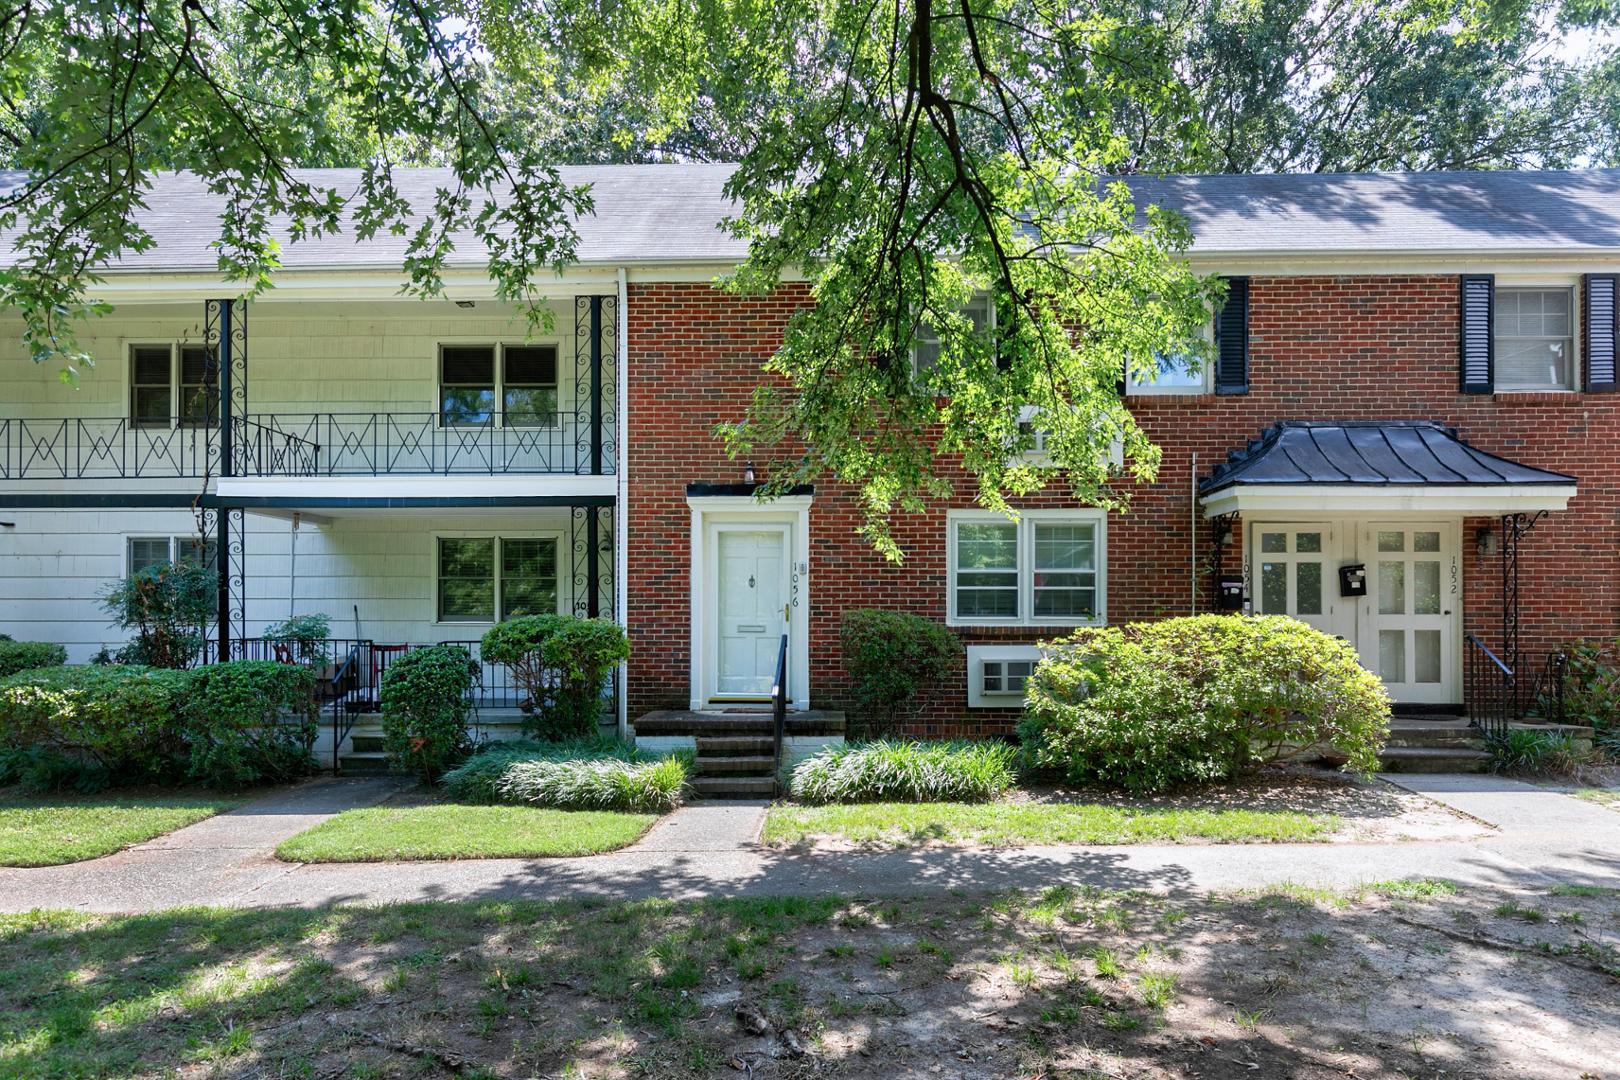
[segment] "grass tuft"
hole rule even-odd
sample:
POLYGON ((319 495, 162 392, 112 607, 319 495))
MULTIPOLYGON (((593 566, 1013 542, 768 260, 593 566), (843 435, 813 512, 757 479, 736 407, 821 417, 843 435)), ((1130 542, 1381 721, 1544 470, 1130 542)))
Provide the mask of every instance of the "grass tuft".
POLYGON ((1015 781, 1016 748, 997 742, 912 742, 881 740, 862 744, 829 748, 798 764, 792 772, 791 793, 796 800, 809 804, 880 802, 986 801, 1000 796, 1015 781))
POLYGON ((632 747, 614 740, 587 739, 555 743, 526 742, 493 745, 446 774, 442 782, 448 796, 461 803, 515 805, 575 810, 613 810, 644 813, 665 813, 678 807, 685 797, 690 770, 690 755, 678 754, 660 758, 645 758, 632 747))

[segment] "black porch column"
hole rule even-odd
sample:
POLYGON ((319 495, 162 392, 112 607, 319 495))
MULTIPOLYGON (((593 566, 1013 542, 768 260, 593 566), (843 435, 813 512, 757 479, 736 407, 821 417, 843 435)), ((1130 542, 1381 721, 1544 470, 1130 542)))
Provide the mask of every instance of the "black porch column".
MULTIPOLYGON (((218 477, 229 478, 235 475, 235 424, 239 404, 246 410, 246 318, 241 301, 227 298, 205 301, 204 345, 211 350, 218 392, 218 477)), ((239 511, 221 505, 214 510, 217 585, 216 640, 219 661, 231 659, 233 628, 232 582, 234 561, 231 516, 238 516, 235 544, 238 551, 245 541, 245 519, 239 511)), ((234 612, 245 620, 245 596, 234 612)), ((236 636, 246 635, 244 625, 236 636)), ((245 581, 245 569, 239 580, 245 581)))
MULTIPOLYGON (((590 299, 590 373, 591 475, 601 475, 603 471, 603 306, 604 296, 594 294, 590 299)), ((591 522, 594 536, 595 518, 593 513, 591 522)))
POLYGON ((596 618, 600 615, 600 538, 599 511, 593 507, 588 510, 586 541, 587 545, 587 617, 596 618))

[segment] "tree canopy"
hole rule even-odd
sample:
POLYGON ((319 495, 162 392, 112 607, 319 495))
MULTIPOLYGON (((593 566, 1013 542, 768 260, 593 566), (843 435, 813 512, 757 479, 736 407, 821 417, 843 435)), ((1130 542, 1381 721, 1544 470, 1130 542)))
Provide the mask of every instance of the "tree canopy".
POLYGON ((1613 27, 1610 0, 707 0, 22 0, 0 17, 0 143, 15 173, 0 197, 0 227, 18 254, 0 273, 0 300, 21 314, 30 351, 71 373, 87 361, 74 342, 77 319, 95 311, 96 274, 118 255, 151 246, 135 217, 156 169, 193 169, 227 202, 219 237, 220 267, 249 293, 272 285, 280 218, 292 240, 342 229, 409 236, 403 275, 414 294, 435 297, 454 234, 470 230, 488 249, 495 292, 543 320, 532 282, 575 255, 574 217, 591 211, 591 192, 563 184, 555 165, 575 161, 734 160, 735 231, 749 242, 749 257, 723 284, 745 294, 803 278, 816 300, 794 319, 747 416, 719 432, 735 454, 773 454, 777 486, 833 475, 861 491, 869 538, 895 558, 890 516, 945 494, 959 462, 989 508, 1057 481, 1093 505, 1120 504, 1119 450, 1132 478, 1151 479, 1159 461, 1116 390, 1126 368, 1150 379, 1165 365, 1204 363, 1201 335, 1220 288, 1187 269, 1185 224, 1133 200, 1118 178, 1142 171, 1554 166, 1614 158, 1620 110, 1613 45, 1564 56, 1551 47, 1563 31, 1613 27), (445 165, 453 176, 431 206, 407 206, 392 181, 398 166, 445 165), (352 191, 321 185, 294 167, 341 164, 363 170, 352 191))

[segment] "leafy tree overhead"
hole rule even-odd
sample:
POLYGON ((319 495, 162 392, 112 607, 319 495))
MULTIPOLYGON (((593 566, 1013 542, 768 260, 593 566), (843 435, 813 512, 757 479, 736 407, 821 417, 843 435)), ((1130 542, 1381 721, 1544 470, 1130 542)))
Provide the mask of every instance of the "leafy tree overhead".
POLYGON ((190 168, 227 201, 219 238, 220 266, 249 292, 267 287, 279 257, 275 220, 292 240, 342 229, 409 236, 403 271, 414 293, 432 297, 458 234, 486 247, 497 294, 545 319, 530 282, 575 255, 574 216, 591 211, 590 192, 565 186, 553 165, 562 161, 736 159, 734 228, 751 250, 726 287, 748 293, 802 277, 817 302, 794 320, 748 415, 721 432, 733 452, 775 456, 771 477, 780 486, 831 474, 861 491, 869 538, 894 558, 889 516, 947 492, 961 464, 990 508, 1054 482, 1103 507, 1123 501, 1116 453, 1136 480, 1153 477, 1158 458, 1116 393, 1123 372, 1205 360, 1195 334, 1219 296, 1179 258, 1191 238, 1178 218, 1136 205, 1116 177, 1138 171, 1559 164, 1611 156, 1617 117, 1612 47, 1575 62, 1546 52, 1554 32, 1614 24, 1610 0, 1101 0, 1070 6, 1035 0, 232 0, 24 0, 0 18, 0 142, 14 170, 0 196, 0 227, 18 254, 0 273, 0 300, 20 312, 35 359, 61 358, 68 378, 83 363, 74 326, 94 305, 96 274, 119 256, 151 246, 135 217, 156 169, 190 168), (431 206, 406 204, 393 182, 394 168, 439 163, 451 176, 431 206), (293 166, 345 163, 362 167, 352 191, 324 185, 293 166))

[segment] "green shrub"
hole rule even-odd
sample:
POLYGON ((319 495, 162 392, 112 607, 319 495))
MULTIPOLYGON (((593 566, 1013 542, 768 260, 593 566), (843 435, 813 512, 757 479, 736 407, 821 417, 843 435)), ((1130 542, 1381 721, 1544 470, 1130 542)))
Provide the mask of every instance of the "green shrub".
POLYGON ((1021 734, 1029 764, 1077 783, 1098 782, 1137 791, 1159 791, 1179 784, 1213 781, 1314 746, 1330 746, 1347 758, 1347 770, 1371 774, 1388 729, 1389 701, 1380 681, 1361 666, 1355 650, 1347 643, 1291 618, 1208 615, 1079 631, 1052 646, 1030 680, 1021 734))
POLYGON ((476 754, 444 775, 441 782, 447 794, 458 802, 480 804, 493 804, 501 801, 498 784, 512 764, 522 761, 545 760, 555 761, 616 759, 633 762, 643 759, 633 744, 613 738, 593 737, 584 739, 555 742, 520 740, 488 744, 476 754))
POLYGON ((188 776, 211 787, 232 788, 271 782, 283 782, 307 775, 316 767, 310 750, 316 737, 315 676, 310 668, 285 663, 245 660, 206 666, 190 672, 182 713, 189 756, 188 776))
POLYGON ((0 787, 17 786, 28 792, 41 793, 73 792, 80 794, 92 794, 106 789, 113 781, 104 766, 84 757, 41 746, 0 746, 0 787))
POLYGON ((19 672, 31 669, 61 666, 66 664, 66 652, 63 646, 44 642, 19 642, 8 639, 0 641, 0 678, 8 677, 19 672))
POLYGON ((478 678, 479 666, 463 646, 439 645, 408 651, 384 670, 380 693, 385 750, 392 765, 431 781, 465 757, 471 745, 465 728, 471 690, 478 678))
POLYGON ((34 746, 88 757, 115 779, 163 783, 183 775, 183 749, 178 713, 188 680, 183 672, 135 666, 111 665, 107 666, 64 666, 25 671, 0 681, 0 744, 16 747, 34 746))
POLYGON ((491 628, 481 640, 481 655, 484 662, 507 664, 518 687, 525 692, 525 733, 544 739, 568 739, 595 735, 600 721, 603 694, 613 668, 629 657, 629 643, 623 629, 609 620, 547 614, 509 619, 491 628))
POLYGON ((844 612, 839 632, 844 668, 850 679, 855 703, 868 733, 885 736, 896 731, 923 691, 943 683, 952 676, 963 646, 948 628, 932 620, 904 612, 875 609, 851 609, 844 612))
POLYGON ((690 768, 690 755, 678 754, 647 762, 631 762, 617 759, 597 760, 514 760, 496 785, 499 802, 562 809, 587 809, 663 813, 679 807, 685 795, 690 768))
MULTIPOLYGON (((1563 683, 1562 722, 1593 727, 1601 742, 1604 736, 1620 737, 1620 640, 1588 640, 1574 642, 1562 648, 1566 659, 1563 683)), ((1557 703, 1547 691, 1534 707, 1540 717, 1557 720, 1557 703)))
POLYGON ((1588 755, 1577 748, 1573 737, 1566 733, 1536 730, 1532 728, 1511 728, 1486 735, 1485 748, 1490 757, 1488 766, 1492 772, 1537 775, 1573 775, 1587 761, 1588 755))
POLYGON ((218 574, 195 559, 186 558, 174 563, 165 562, 137 571, 109 587, 102 595, 102 606, 117 626, 137 636, 117 654, 118 662, 173 669, 189 668, 200 656, 207 627, 218 613, 218 574))
POLYGON ((1016 780, 1017 749, 1000 742, 912 742, 878 741, 859 745, 828 748, 798 764, 792 771, 790 789, 794 799, 810 804, 886 801, 923 802, 946 801, 981 802, 997 798, 1016 780))
POLYGON ((313 664, 323 662, 327 658, 322 644, 331 637, 330 618, 324 614, 309 614, 290 617, 284 621, 267 625, 262 633, 265 641, 286 646, 298 663, 313 664))

